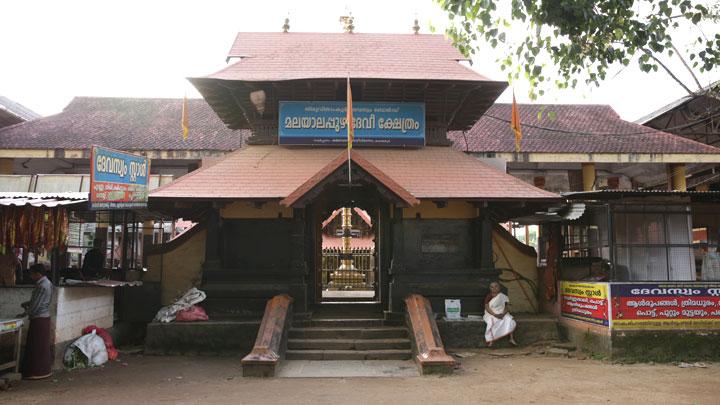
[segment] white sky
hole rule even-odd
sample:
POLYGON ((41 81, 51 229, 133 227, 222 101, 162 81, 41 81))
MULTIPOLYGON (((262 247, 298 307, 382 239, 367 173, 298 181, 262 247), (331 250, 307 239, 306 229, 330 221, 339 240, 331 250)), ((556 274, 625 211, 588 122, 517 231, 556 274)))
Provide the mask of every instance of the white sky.
MULTIPOLYGON (((289 12, 291 31, 340 32, 339 16, 350 10, 355 18, 356 32, 409 32, 416 14, 422 27, 421 32, 428 34, 430 23, 442 34, 447 20, 445 13, 431 0, 379 0, 297 1, 207 0, 202 1, 168 0, 4 0, 0 17, 0 94, 18 102, 43 115, 58 113, 76 96, 165 97, 200 96, 184 77, 207 75, 225 66, 225 57, 237 31, 279 31, 289 12)), ((624 119, 634 120, 684 95, 684 91, 664 73, 642 74, 633 64, 605 82, 599 89, 554 90, 538 101, 549 103, 591 103, 612 105, 624 119)), ((474 60, 473 69, 495 80, 505 80, 505 76, 496 66, 497 53, 490 49, 474 60)), ((525 83, 515 83, 517 102, 528 102, 525 83)), ((706 34, 712 35, 719 30, 716 26, 705 27, 706 34)), ((498 101, 509 101, 512 93, 508 89, 498 101)), ((703 85, 720 78, 704 76, 703 85)))

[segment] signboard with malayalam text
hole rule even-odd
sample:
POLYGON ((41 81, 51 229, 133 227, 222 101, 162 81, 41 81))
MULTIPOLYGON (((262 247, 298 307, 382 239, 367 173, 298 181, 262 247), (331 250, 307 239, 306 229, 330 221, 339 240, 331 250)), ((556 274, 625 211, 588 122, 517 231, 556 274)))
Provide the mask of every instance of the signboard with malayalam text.
POLYGON ((90 209, 124 209, 143 208, 147 207, 150 172, 150 160, 146 157, 93 145, 91 155, 90 209))
POLYGON ((561 284, 561 315, 565 317, 604 326, 610 326, 608 302, 608 284, 595 282, 573 282, 563 281, 561 284))
POLYGON ((658 282, 654 283, 611 283, 611 295, 612 325, 613 329, 679 329, 720 329, 720 282, 658 282))
MULTIPOLYGON (((354 141, 352 146, 386 146, 419 147, 425 145, 425 103, 357 102, 353 102, 354 141)), ((347 132, 346 103, 333 101, 306 102, 300 101, 279 101, 278 142, 282 145, 308 145, 347 146, 347 132)))

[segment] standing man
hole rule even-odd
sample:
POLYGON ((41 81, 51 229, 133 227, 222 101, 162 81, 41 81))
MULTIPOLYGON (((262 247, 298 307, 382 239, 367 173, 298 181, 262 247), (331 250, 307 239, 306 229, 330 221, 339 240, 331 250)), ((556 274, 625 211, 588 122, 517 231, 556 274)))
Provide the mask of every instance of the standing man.
POLYGON ((46 276, 46 267, 41 264, 35 264, 29 268, 30 277, 36 283, 30 301, 21 304, 26 311, 17 317, 29 316, 30 320, 22 372, 24 379, 43 379, 52 375, 52 360, 50 344, 50 308, 53 285, 46 276))
POLYGON ((81 271, 81 277, 86 280, 89 279, 94 279, 104 275, 105 271, 104 272, 105 257, 103 249, 101 247, 103 243, 103 239, 96 238, 93 242, 93 248, 87 252, 84 258, 81 271))

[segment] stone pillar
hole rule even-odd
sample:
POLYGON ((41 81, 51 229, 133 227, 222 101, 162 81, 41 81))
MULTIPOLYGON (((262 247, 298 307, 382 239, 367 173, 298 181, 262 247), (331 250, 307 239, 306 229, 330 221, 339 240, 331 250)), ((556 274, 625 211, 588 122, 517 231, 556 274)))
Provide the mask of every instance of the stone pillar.
POLYGON ((590 191, 594 190, 594 187, 596 179, 596 174, 595 167, 594 163, 582 163, 582 171, 583 187, 583 191, 590 191))
POLYGON ((1 158, 0 161, 0 174, 5 175, 12 175, 13 173, 13 164, 14 160, 11 158, 1 158))
POLYGON ((685 174, 685 164, 681 163, 673 163, 667 165, 668 179, 668 189, 676 191, 687 191, 686 181, 685 174))

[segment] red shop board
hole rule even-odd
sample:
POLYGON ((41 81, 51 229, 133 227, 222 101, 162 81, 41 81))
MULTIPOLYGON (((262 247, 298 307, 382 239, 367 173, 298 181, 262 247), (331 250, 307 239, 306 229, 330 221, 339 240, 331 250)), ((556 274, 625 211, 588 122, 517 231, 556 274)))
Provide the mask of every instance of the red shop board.
POLYGON ((575 319, 599 325, 609 326, 608 295, 608 287, 606 283, 576 282, 563 281, 561 284, 561 313, 563 317, 575 319))
POLYGON ((613 329, 720 329, 720 283, 686 282, 664 282, 660 283, 636 283, 619 284, 613 283, 611 287, 612 325, 613 329))

